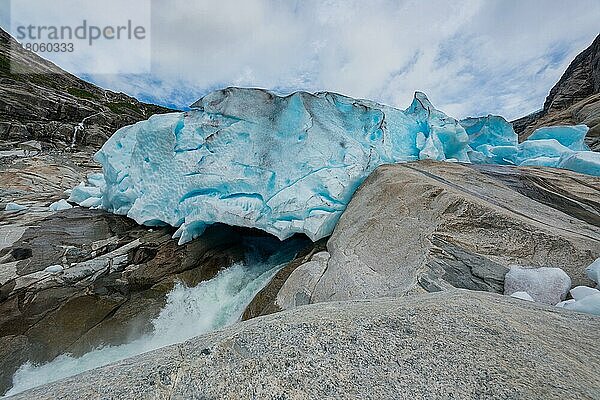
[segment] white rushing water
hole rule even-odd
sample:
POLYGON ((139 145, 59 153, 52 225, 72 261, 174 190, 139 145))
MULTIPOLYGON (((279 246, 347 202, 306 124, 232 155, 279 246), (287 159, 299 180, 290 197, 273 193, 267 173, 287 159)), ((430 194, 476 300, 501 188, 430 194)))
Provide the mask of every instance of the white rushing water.
POLYGON ((153 332, 132 342, 117 346, 108 346, 94 350, 78 358, 67 355, 61 355, 49 363, 42 365, 23 364, 13 377, 13 386, 5 395, 13 395, 28 389, 48 383, 168 345, 181 342, 196 336, 228 325, 238 321, 246 307, 253 298, 270 280, 273 276, 295 253, 291 253, 295 248, 288 246, 285 250, 278 252, 265 261, 252 261, 236 264, 220 272, 216 277, 191 288, 178 283, 168 295, 166 305, 152 322, 153 332))

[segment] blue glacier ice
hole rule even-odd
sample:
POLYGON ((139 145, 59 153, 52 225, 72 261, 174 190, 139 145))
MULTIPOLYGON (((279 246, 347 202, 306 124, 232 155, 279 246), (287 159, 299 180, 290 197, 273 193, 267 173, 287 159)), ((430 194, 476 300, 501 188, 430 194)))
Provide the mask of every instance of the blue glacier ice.
POLYGON ((403 110, 327 92, 313 94, 298 92, 284 97, 259 89, 227 88, 207 95, 194 104, 191 111, 153 116, 148 120, 120 129, 106 143, 94 158, 103 165, 103 173, 91 175, 88 181, 73 189, 69 201, 127 216, 147 226, 168 225, 178 228, 175 234, 181 244, 199 236, 207 226, 217 223, 261 229, 283 239, 302 232, 314 240, 330 235, 356 189, 376 167, 383 164, 428 159, 457 162, 488 163, 561 167, 584 173, 599 175, 600 155, 590 151, 583 142, 587 126, 553 128, 536 131, 530 140, 519 144, 512 126, 500 116, 490 116, 459 121, 434 108, 423 93, 417 92, 411 105, 403 110))
POLYGON ((464 128, 469 137, 469 144, 472 150, 477 150, 481 146, 493 144, 495 146, 516 146, 518 143, 518 139, 510 123, 503 118, 499 116, 488 115, 487 117, 471 118, 464 119, 460 121, 461 126, 464 128))
POLYGON ((73 208, 73 206, 69 204, 66 200, 62 199, 58 201, 51 204, 48 208, 51 211, 60 211, 69 209, 73 208))
POLYGON ((530 141, 544 139, 555 139, 562 145, 576 151, 588 151, 589 147, 583 142, 588 131, 588 127, 585 125, 578 125, 576 126, 561 126, 543 127, 538 129, 528 138, 530 141))

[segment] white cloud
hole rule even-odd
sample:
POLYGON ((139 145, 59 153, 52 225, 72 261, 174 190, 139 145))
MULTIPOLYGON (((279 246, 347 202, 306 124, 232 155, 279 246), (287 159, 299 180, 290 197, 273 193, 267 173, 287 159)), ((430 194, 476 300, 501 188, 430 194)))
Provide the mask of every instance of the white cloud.
POLYGON ((478 114, 497 113, 512 119, 540 108, 549 89, 558 79, 572 58, 590 43, 598 33, 600 3, 596 0, 575 0, 568 2, 553 0, 468 0, 464 1, 318 0, 279 0, 157 1, 153 2, 152 47, 152 76, 92 76, 92 80, 104 86, 148 99, 185 106, 213 89, 229 85, 267 87, 282 91, 300 90, 332 90, 352 96, 368 98, 400 107, 408 105, 415 90, 425 91, 437 107, 456 117, 478 114))
POLYGON ((95 74, 149 73, 151 65, 151 39, 145 30, 140 39, 133 38, 134 27, 145 29, 151 25, 151 0, 112 0, 92 1, 70 0, 18 0, 10 2, 11 29, 8 30, 24 44, 35 45, 43 44, 46 48, 51 47, 53 51, 44 51, 42 55, 69 72, 77 74, 90 73, 95 74), (110 40, 100 40, 103 31, 113 38, 110 40), (130 29, 124 29, 134 16, 135 22, 130 29), (123 39, 116 39, 117 35, 123 39))

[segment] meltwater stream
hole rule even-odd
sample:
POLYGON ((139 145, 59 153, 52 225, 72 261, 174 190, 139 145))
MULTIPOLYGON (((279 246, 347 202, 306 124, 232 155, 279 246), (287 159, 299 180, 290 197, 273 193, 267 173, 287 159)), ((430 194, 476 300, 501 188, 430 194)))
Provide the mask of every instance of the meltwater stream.
POLYGON ((244 263, 239 263, 221 271, 212 279, 201 283, 195 287, 187 287, 180 283, 168 294, 166 305, 152 322, 153 332, 127 344, 99 348, 77 358, 65 354, 44 365, 34 365, 27 363, 20 367, 13 377, 13 387, 5 394, 9 396, 48 383, 168 345, 179 343, 191 338, 217 329, 239 321, 244 310, 254 297, 289 260, 307 243, 303 240, 292 239, 279 244, 279 249, 266 259, 255 250, 248 254, 244 263))

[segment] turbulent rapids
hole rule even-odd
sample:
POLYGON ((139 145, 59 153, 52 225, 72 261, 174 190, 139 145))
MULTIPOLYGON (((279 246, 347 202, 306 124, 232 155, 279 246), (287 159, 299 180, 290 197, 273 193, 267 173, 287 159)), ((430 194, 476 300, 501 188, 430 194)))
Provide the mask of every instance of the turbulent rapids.
POLYGON ((12 395, 22 391, 121 360, 168 345, 181 342, 204 333, 229 325, 238 321, 248 304, 261 289, 270 281, 274 274, 306 244, 306 240, 293 239, 277 246, 278 250, 270 256, 263 256, 265 245, 258 243, 263 251, 253 251, 248 254, 244 263, 239 263, 221 271, 217 276, 194 287, 187 287, 178 283, 168 295, 166 305, 159 315, 152 322, 153 328, 152 332, 132 342, 117 346, 109 346, 97 349, 77 358, 67 354, 61 355, 51 362, 43 365, 24 364, 13 377, 13 387, 6 395, 12 395))

